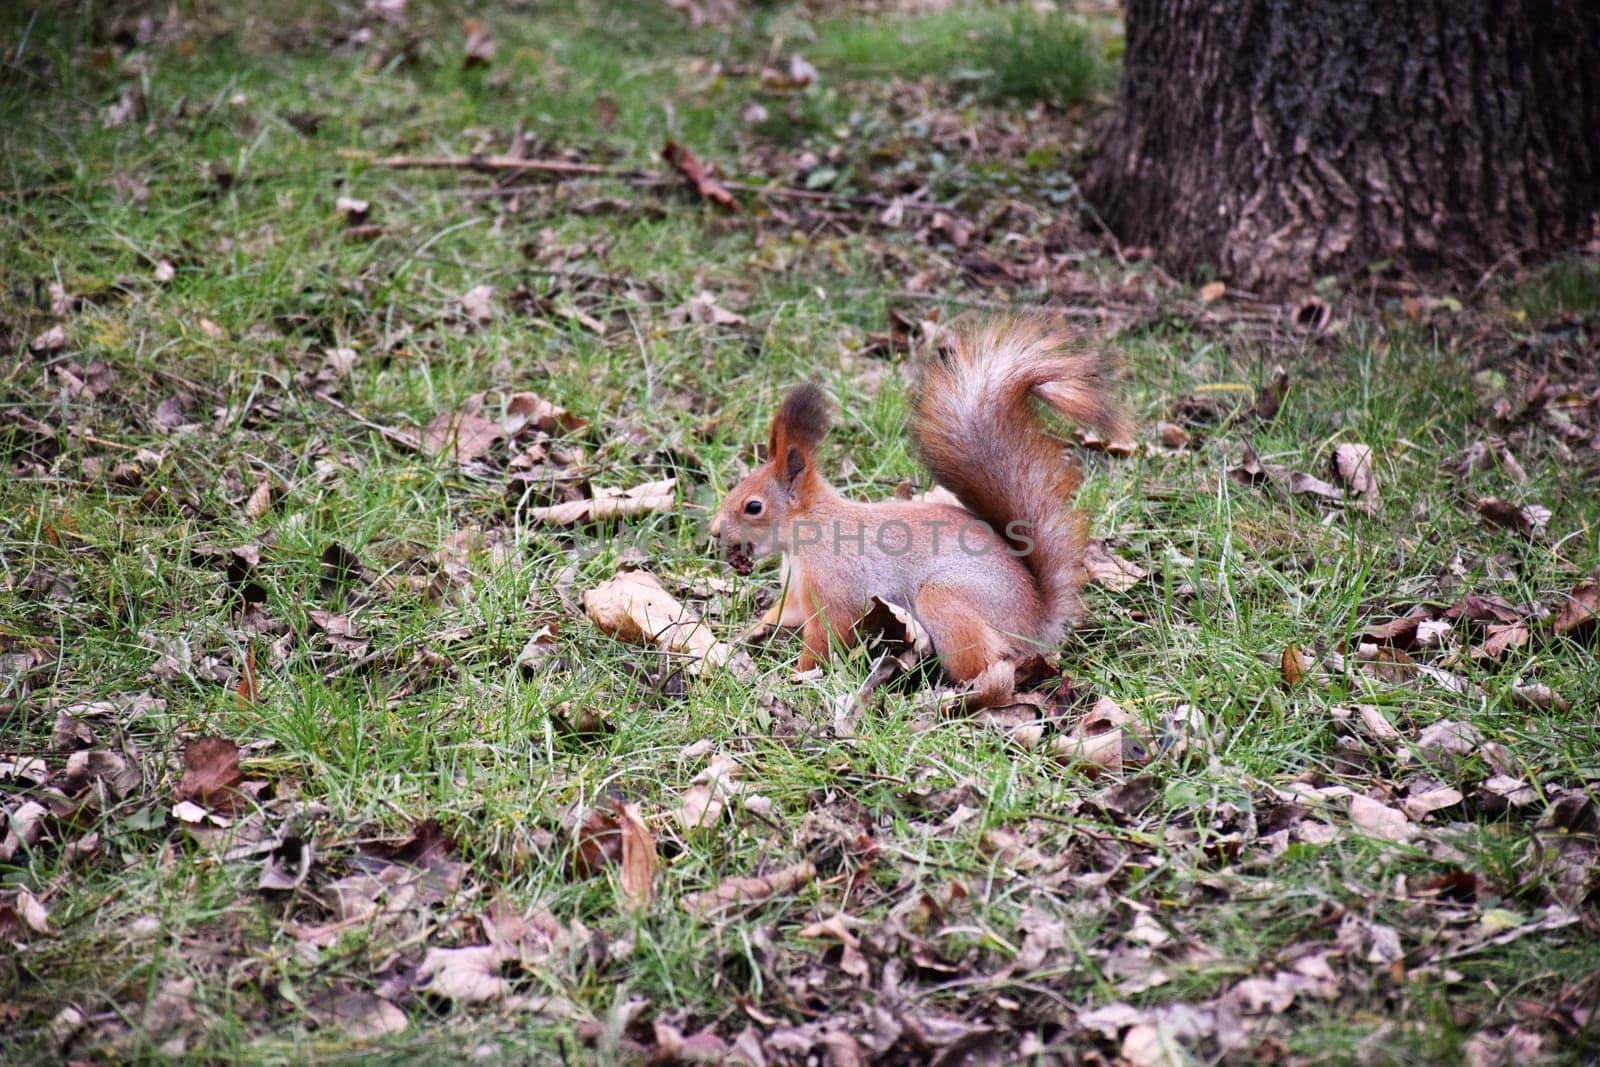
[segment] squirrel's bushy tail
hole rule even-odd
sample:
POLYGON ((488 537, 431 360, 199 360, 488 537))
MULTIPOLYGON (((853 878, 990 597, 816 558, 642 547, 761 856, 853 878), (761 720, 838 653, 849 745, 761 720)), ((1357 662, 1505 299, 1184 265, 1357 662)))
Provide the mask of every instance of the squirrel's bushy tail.
POLYGON ((1109 361, 1096 352, 1077 347, 1041 316, 973 325, 959 331, 942 359, 932 359, 923 371, 912 427, 917 446, 935 479, 1003 537, 1010 527, 1021 535, 1007 537, 1019 548, 1039 590, 1042 607, 1040 633, 1026 635, 1051 646, 1082 616, 1078 595, 1087 533, 1082 517, 1068 506, 1082 479, 1045 427, 1030 398, 1036 397, 1076 423, 1113 439, 1127 436, 1127 422, 1110 394, 1109 361))

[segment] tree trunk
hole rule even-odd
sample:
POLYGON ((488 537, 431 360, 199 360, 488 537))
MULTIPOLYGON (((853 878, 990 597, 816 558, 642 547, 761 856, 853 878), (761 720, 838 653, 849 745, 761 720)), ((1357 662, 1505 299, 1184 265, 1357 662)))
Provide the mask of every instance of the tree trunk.
POLYGON ((1425 270, 1480 269, 1506 256, 1569 245, 1594 233, 1600 204, 1600 0, 1127 0, 1125 65, 1117 107, 1085 184, 1089 198, 1115 232, 1129 243, 1152 246, 1173 268, 1188 271, 1208 264, 1240 287, 1279 291, 1382 260, 1425 270))

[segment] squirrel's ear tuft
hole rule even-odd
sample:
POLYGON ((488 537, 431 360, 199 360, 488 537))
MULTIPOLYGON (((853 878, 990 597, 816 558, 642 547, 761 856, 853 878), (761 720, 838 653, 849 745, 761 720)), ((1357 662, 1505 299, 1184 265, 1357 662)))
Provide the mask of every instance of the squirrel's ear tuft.
POLYGON ((808 453, 815 450, 826 434, 831 424, 831 406, 824 392, 815 384, 803 383, 791 389, 782 402, 774 418, 773 429, 774 456, 790 448, 796 448, 808 453))

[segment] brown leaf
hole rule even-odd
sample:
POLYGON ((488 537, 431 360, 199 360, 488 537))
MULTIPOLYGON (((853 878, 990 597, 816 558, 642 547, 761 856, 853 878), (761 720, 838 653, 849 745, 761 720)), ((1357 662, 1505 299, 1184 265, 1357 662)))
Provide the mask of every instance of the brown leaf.
POLYGON ((1077 722, 1068 736, 1053 739, 1048 749, 1056 757, 1074 761, 1080 761, 1103 768, 1113 774, 1120 773, 1123 767, 1126 726, 1131 722, 1126 713, 1110 697, 1101 697, 1090 712, 1077 722))
POLYGON ((608 866, 621 861, 621 822, 612 811, 598 808, 588 814, 578 829, 570 862, 574 877, 583 878, 592 877, 608 866))
POLYGON ((1486 631, 1486 637, 1483 643, 1472 648, 1470 654, 1474 658, 1500 659, 1508 651, 1526 646, 1531 638, 1529 627, 1522 622, 1490 624, 1486 631))
POLYGON ((729 191, 711 176, 701 162, 690 150, 674 141, 670 140, 663 145, 662 157, 687 180, 698 195, 734 212, 739 210, 738 202, 729 191))
POLYGON ((483 1003, 503 998, 513 990, 511 982, 501 974, 501 966, 505 961, 503 953, 496 946, 480 945, 455 948, 429 948, 417 973, 418 987, 434 995, 465 1003, 483 1003))
POLYGON ((1570 634, 1593 625, 1600 616, 1600 585, 1593 581, 1587 581, 1578 585, 1568 594, 1556 612, 1553 627, 1557 634, 1570 634))
POLYGON ((1294 688, 1300 684, 1308 670, 1314 665, 1314 661, 1295 645, 1291 644, 1285 648, 1280 658, 1280 675, 1287 688, 1294 688))
POLYGON ((463 67, 467 69, 490 64, 496 54, 497 46, 486 24, 475 18, 467 18, 462 21, 466 39, 464 50, 463 67))
POLYGON ((190 742, 185 746, 183 757, 184 773, 175 793, 177 801, 191 801, 224 813, 231 812, 243 799, 237 788, 244 780, 239 764, 239 747, 233 742, 217 736, 206 736, 190 742))
POLYGON ((0 938, 13 940, 18 927, 25 927, 37 934, 46 935, 50 934, 47 911, 41 902, 27 889, 19 887, 9 899, 0 898, 0 938))
POLYGON ((1417 632, 1420 624, 1432 618, 1432 614, 1427 608, 1416 608, 1405 616, 1369 625, 1362 633, 1362 638, 1375 643, 1391 645, 1404 649, 1411 649, 1417 645, 1417 632))
POLYGON ((337 1028, 352 1040, 367 1041, 403 1032, 408 1027, 408 1017, 400 1008, 368 991, 353 989, 341 984, 310 998, 307 1004, 307 1014, 321 1027, 337 1028))
POLYGON ((814 865, 808 862, 800 862, 764 877, 738 877, 728 879, 709 890, 683 897, 680 903, 685 910, 695 915, 706 917, 760 903, 774 896, 791 892, 813 880, 817 874, 814 865))
POLYGON ((676 477, 647 483, 625 490, 613 487, 598 487, 591 498, 526 509, 525 514, 530 521, 566 526, 634 516, 669 510, 676 504, 676 477))
POLYGON ((503 424, 480 415, 484 397, 480 394, 467 399, 457 411, 442 413, 434 418, 425 429, 422 444, 424 451, 431 455, 445 457, 459 464, 465 464, 482 456, 497 442, 505 438, 507 434, 503 424))
POLYGON ((718 667, 728 664, 735 651, 717 640, 703 621, 664 589, 654 575, 646 571, 625 571, 583 594, 582 603, 587 616, 604 632, 627 642, 653 645, 669 652, 686 655, 688 670, 696 673, 706 665, 718 667))
POLYGON ((321 609, 314 609, 308 612, 308 618, 315 627, 323 632, 332 646, 342 651, 352 654, 361 654, 366 652, 370 644, 370 638, 361 635, 357 630, 354 623, 347 617, 321 609))
POLYGON ((29 345, 29 350, 36 355, 50 355, 64 350, 67 346, 67 337, 64 327, 56 325, 33 338, 29 345))
POLYGON ((770 67, 763 68, 760 73, 760 80, 764 88, 780 91, 790 91, 807 88, 815 83, 819 78, 817 70, 799 54, 794 53, 786 70, 770 67))
POLYGON ((1378 508, 1379 496, 1372 449, 1364 444, 1344 443, 1336 446, 1333 456, 1334 468, 1341 482, 1349 493, 1358 498, 1358 506, 1369 514, 1375 514, 1378 508))
POLYGON ((1484 519, 1493 525, 1510 530, 1529 538, 1537 537, 1543 532, 1551 517, 1550 510, 1540 505, 1516 505, 1502 498, 1490 496, 1473 500, 1473 506, 1484 519))
POLYGON ((1185 448, 1190 444, 1192 437, 1190 431, 1178 424, 1162 420, 1157 423, 1157 430, 1158 436, 1163 446, 1172 450, 1180 450, 1185 448))
POLYGON ((1133 562, 1111 554, 1102 539, 1094 538, 1089 541, 1086 547, 1084 565, 1089 580, 1117 592, 1125 591, 1134 587, 1147 576, 1147 572, 1133 562))
POLYGON ((270 508, 273 492, 273 487, 270 479, 263 478, 258 484, 246 502, 243 509, 245 517, 251 520, 257 520, 265 516, 270 508))
POLYGON ((1201 302, 1210 303, 1221 299, 1225 296, 1227 287, 1225 282, 1218 280, 1205 284, 1197 291, 1197 295, 1201 302))
POLYGON ((1370 837, 1399 842, 1405 842, 1413 836, 1415 829, 1403 812, 1356 793, 1350 797, 1350 815, 1352 823, 1370 837))
POLYGON ((554 436, 579 431, 588 426, 588 420, 556 405, 533 392, 524 391, 513 394, 506 400, 505 417, 503 428, 508 436, 515 436, 529 425, 544 433, 554 436))
POLYGON ((245 659, 241 669, 241 677, 235 691, 241 703, 247 706, 257 703, 260 698, 259 686, 257 676, 255 647, 247 644, 245 651, 245 659))
POLYGON ((621 864, 619 882, 624 893, 635 906, 641 909, 648 907, 654 897, 654 883, 658 868, 658 862, 655 841, 636 806, 615 801, 614 812, 618 816, 621 836, 621 864))
POLYGON ((1402 803, 1401 807, 1410 818, 1418 821, 1431 812, 1455 806, 1463 801, 1463 795, 1459 790, 1446 786, 1441 786, 1421 792, 1409 795, 1402 803))
POLYGON ((547 662, 558 650, 559 622, 548 622, 538 628, 530 637, 516 658, 515 663, 524 677, 530 679, 538 674, 547 662))
POLYGON ((482 325, 495 317, 494 300, 495 290, 492 285, 480 284, 467 291, 461 298, 461 311, 469 321, 482 325))

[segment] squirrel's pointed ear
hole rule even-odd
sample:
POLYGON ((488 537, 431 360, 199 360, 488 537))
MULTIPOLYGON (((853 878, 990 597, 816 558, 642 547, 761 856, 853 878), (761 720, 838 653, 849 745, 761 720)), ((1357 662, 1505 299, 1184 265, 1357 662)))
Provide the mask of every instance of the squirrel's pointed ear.
POLYGON ((796 447, 789 447, 783 461, 783 484, 786 489, 792 489, 800 475, 804 473, 808 465, 806 454, 796 447))

